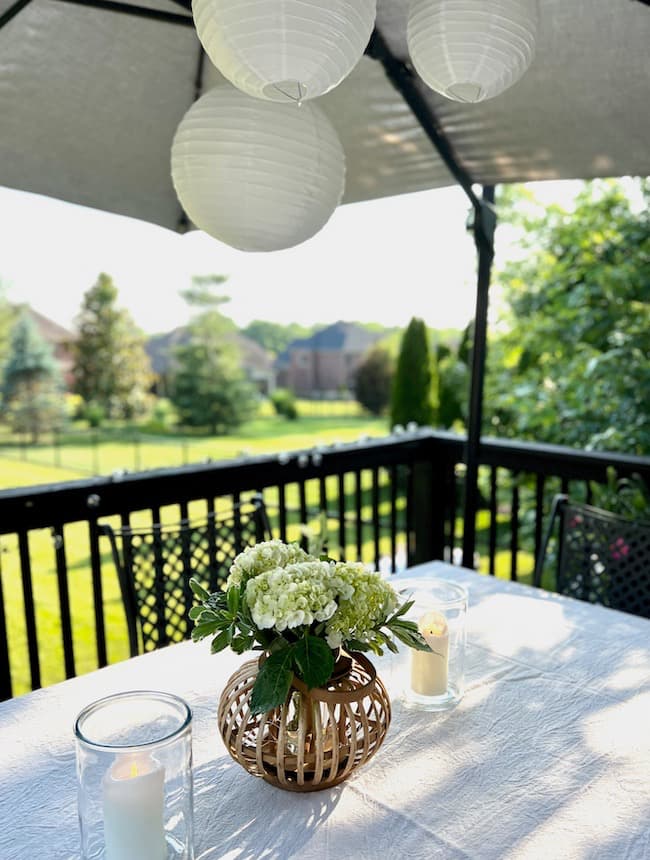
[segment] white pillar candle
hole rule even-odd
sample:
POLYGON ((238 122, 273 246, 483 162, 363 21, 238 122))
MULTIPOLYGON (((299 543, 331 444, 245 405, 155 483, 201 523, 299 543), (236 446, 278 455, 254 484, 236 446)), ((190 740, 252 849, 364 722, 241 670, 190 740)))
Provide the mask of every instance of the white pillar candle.
POLYGON ((103 801, 105 848, 105 860, 166 860, 167 854, 164 827, 164 768, 148 755, 119 755, 103 779, 103 801))
POLYGON ((448 677, 449 632, 447 622, 443 614, 437 611, 429 611, 417 621, 419 631, 430 648, 431 652, 420 651, 413 649, 411 653, 411 687, 416 694, 426 696, 438 696, 447 692, 448 677))

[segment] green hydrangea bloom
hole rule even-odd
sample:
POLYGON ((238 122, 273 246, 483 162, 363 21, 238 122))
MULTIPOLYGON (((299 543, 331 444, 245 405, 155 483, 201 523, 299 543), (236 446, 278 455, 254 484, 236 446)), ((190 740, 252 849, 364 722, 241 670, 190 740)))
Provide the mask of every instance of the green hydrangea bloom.
POLYGON ((344 642, 354 639, 366 641, 373 630, 383 622, 400 604, 397 594, 391 585, 380 577, 378 573, 367 570, 363 564, 339 562, 332 566, 332 576, 334 587, 340 596, 336 613, 329 620, 324 631, 330 648, 337 648, 344 642))

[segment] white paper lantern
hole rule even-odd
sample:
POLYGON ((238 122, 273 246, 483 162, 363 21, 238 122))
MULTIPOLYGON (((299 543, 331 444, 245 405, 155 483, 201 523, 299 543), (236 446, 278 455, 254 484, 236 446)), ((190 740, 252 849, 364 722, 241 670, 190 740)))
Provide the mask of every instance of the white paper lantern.
POLYGON ((505 91, 521 78, 533 61, 537 28, 537 0, 413 0, 408 19, 407 35, 409 50, 416 71, 431 88, 451 99, 462 102, 478 102, 492 98, 505 91))
POLYGON ((362 57, 373 29, 376 13, 376 0, 193 0, 193 15, 199 39, 212 62, 236 87, 257 98, 281 102, 300 101, 320 96, 339 84, 350 72, 362 57))
POLYGON ((228 85, 215 88, 204 95, 189 109, 176 131, 172 147, 172 179, 179 199, 192 222, 210 235, 238 249, 249 251, 272 251, 294 246, 310 238, 324 226, 342 198, 345 181, 345 159, 342 146, 335 130, 322 110, 314 104, 275 104, 250 98, 228 85))

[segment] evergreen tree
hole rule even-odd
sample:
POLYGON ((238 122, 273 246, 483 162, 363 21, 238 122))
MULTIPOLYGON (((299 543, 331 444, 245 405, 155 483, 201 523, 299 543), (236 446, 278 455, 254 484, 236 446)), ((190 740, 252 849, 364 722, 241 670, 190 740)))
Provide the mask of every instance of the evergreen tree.
POLYGON ((61 375, 50 347, 41 337, 31 319, 24 314, 19 317, 12 331, 9 355, 3 374, 2 401, 3 416, 14 432, 27 433, 35 445, 43 432, 59 429, 65 418, 65 408, 61 375))
POLYGON ((6 363, 9 354, 10 348, 12 327, 16 321, 17 313, 15 308, 6 300, 4 286, 0 280, 0 371, 6 363))
POLYGON ((413 317, 402 338, 393 386, 391 404, 391 423, 405 425, 410 422, 415 422, 422 427, 434 424, 437 414, 437 376, 429 346, 427 328, 422 320, 413 317))
POLYGON ((355 395, 358 402, 366 409, 375 415, 381 415, 385 410, 390 402, 392 381, 394 373, 393 360, 390 353, 385 347, 376 346, 367 353, 357 370, 355 381, 355 395))
POLYGON ((130 418, 144 411, 152 378, 150 363, 144 347, 145 339, 133 322, 128 312, 117 307, 117 290, 110 276, 102 273, 93 287, 86 292, 77 321, 78 338, 73 345, 74 365, 74 391, 83 397, 85 402, 99 406, 107 416, 130 418))
POLYGON ((176 348, 171 390, 171 399, 178 412, 181 423, 195 427, 208 427, 213 434, 224 433, 236 428, 253 415, 257 407, 256 391, 246 378, 241 368, 240 354, 234 337, 235 325, 217 309, 229 299, 215 293, 215 288, 225 280, 220 276, 206 276, 193 279, 192 288, 183 294, 187 301, 202 310, 193 319, 188 327, 190 336, 189 342, 176 348))

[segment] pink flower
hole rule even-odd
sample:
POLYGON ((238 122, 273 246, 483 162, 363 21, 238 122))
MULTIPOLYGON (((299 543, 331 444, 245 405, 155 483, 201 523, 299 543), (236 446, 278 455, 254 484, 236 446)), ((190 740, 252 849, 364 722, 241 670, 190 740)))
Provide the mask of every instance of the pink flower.
POLYGON ((617 560, 621 560, 629 554, 629 547, 622 537, 619 537, 609 546, 612 559, 617 560))

